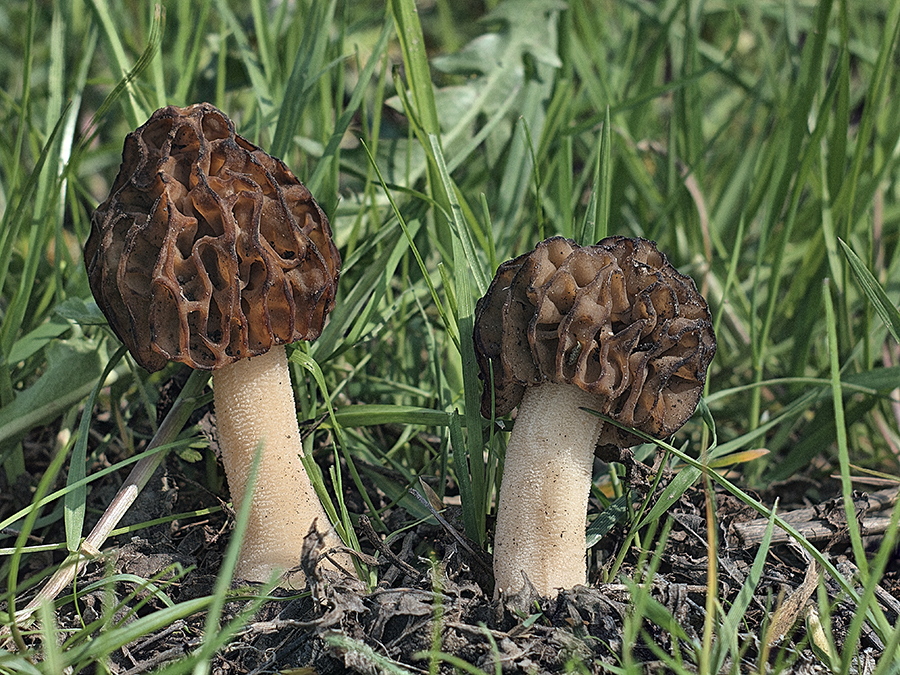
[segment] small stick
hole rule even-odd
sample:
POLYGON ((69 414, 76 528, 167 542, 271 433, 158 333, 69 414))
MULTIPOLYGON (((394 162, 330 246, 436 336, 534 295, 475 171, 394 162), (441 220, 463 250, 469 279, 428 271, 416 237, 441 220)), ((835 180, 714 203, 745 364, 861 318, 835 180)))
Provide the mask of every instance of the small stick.
MULTIPOLYGON (((831 538, 839 531, 841 522, 829 517, 831 512, 827 511, 821 504, 813 507, 805 507, 784 513, 781 517, 800 531, 804 537, 812 541, 831 538)), ((877 513, 892 508, 898 497, 898 491, 895 487, 864 495, 867 507, 860 523, 865 535, 884 533, 890 522, 890 516, 877 513)), ((742 546, 756 545, 761 543, 768 524, 768 518, 761 518, 732 524, 732 532, 742 546)), ((792 539, 791 535, 779 528, 772 535, 771 543, 775 544, 784 543, 792 539)))
POLYGON ((419 492, 414 489, 409 489, 408 492, 421 502, 444 529, 448 533, 471 555, 473 560, 483 573, 490 575, 492 572, 491 564, 485 560, 485 554, 475 551, 469 543, 435 508, 427 498, 422 496, 419 492))
POLYGON ((373 528, 370 519, 365 515, 359 516, 359 524, 362 531, 367 540, 386 558, 388 562, 396 566, 403 571, 403 573, 414 578, 420 577, 422 573, 412 566, 403 560, 388 547, 386 543, 382 541, 373 528))
MULTIPOLYGON (((18 623, 27 621, 44 602, 52 602, 63 589, 71 583, 89 561, 100 554, 100 549, 161 463, 167 453, 167 449, 163 449, 144 458, 136 463, 98 522, 81 544, 79 551, 72 553, 29 604, 15 613, 14 621, 18 623)), ((147 450, 173 443, 195 409, 199 397, 209 378, 209 372, 196 370, 191 373, 182 390, 148 445, 147 450)), ((0 638, 9 637, 9 627, 2 627, 0 631, 0 638)))

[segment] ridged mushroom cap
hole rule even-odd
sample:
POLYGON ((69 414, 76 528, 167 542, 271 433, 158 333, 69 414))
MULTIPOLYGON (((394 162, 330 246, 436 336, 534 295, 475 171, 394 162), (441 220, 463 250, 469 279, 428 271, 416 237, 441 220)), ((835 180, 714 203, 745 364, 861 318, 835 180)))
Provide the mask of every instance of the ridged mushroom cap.
POLYGON ((107 199, 95 211, 84 253, 91 289, 110 326, 144 368, 156 372, 172 359, 206 371, 267 351, 274 345, 318 337, 333 305, 341 262, 325 215, 304 185, 278 160, 235 133, 233 121, 212 105, 203 103, 181 108, 170 106, 157 110, 145 124, 126 137, 121 167, 107 199))
MULTIPOLYGON (((493 403, 495 415, 504 417, 518 405, 527 387, 549 382, 571 384, 598 396, 599 412, 659 439, 676 432, 691 416, 699 400, 716 344, 707 303, 690 278, 678 272, 650 240, 615 236, 583 248, 570 239, 554 237, 539 243, 533 251, 501 265, 487 292, 476 306, 474 340, 483 385, 482 414, 490 418, 493 403)), ((641 439, 612 425, 605 425, 597 446, 631 447, 641 439)))

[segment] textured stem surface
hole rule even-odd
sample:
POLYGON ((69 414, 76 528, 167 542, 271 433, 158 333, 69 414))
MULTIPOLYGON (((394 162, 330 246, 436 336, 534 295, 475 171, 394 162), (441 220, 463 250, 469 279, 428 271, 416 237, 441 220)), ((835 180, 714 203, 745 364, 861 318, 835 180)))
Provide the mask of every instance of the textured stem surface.
MULTIPOLYGON (((278 345, 265 354, 236 362, 213 372, 213 382, 218 435, 229 488, 236 512, 246 497, 246 487, 257 449, 262 443, 262 453, 247 527, 236 572, 238 578, 251 581, 266 582, 274 572, 283 573, 299 566, 303 541, 315 521, 318 532, 325 533, 325 547, 340 545, 300 459, 302 448, 285 350, 278 345)), ((294 587, 303 587, 306 577, 299 571, 291 574, 287 582, 294 587)))
POLYGON ((497 515, 494 549, 495 592, 514 593, 524 587, 523 571, 540 595, 554 597, 560 587, 567 589, 586 582, 585 527, 594 451, 603 421, 578 407, 597 408, 597 398, 573 385, 544 384, 528 388, 521 402, 507 448, 497 515))

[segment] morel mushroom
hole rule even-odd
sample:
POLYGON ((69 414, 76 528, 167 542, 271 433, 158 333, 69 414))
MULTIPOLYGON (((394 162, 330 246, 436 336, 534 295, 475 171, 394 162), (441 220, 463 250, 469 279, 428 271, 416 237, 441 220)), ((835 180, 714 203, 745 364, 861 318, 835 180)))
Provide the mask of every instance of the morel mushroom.
POLYGON ((518 413, 508 443, 497 512, 494 547, 495 593, 513 594, 524 586, 524 574, 540 595, 548 596, 586 582, 585 524, 595 447, 627 448, 640 442, 640 438, 580 409, 589 408, 659 439, 670 435, 680 428, 692 414, 700 398, 708 367, 715 353, 715 340, 707 304, 690 278, 677 272, 652 242, 639 238, 609 237, 592 246, 581 247, 571 240, 555 237, 539 243, 535 250, 501 265, 486 294, 477 304, 473 338, 483 383, 482 415, 506 416, 518 405, 518 413))
MULTIPOLYGON (((266 581, 275 573, 285 573, 299 565, 303 540, 314 524, 329 546, 340 544, 300 460, 301 442, 284 344, 318 337, 334 301, 341 262, 325 215, 306 188, 283 163, 235 133, 233 122, 214 106, 204 103, 183 108, 163 107, 125 140, 122 163, 108 198, 96 209, 84 254, 92 292, 112 328, 140 365, 153 373, 172 360, 213 372, 214 399, 220 447, 233 502, 240 509, 256 451, 262 447, 257 481, 236 575, 248 581, 266 581)), ((306 579, 296 571, 286 581, 301 586, 306 579)))

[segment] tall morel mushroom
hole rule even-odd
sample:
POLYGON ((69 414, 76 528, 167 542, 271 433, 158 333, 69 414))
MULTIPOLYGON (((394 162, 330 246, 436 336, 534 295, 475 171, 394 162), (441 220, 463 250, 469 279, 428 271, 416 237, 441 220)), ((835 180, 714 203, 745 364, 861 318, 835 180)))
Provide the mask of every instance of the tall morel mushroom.
MULTIPOLYGON (((161 369, 169 360, 212 371, 219 442, 231 494, 237 509, 242 504, 255 452, 263 447, 248 525, 236 574, 244 580, 263 581, 298 566, 303 540, 314 523, 328 545, 340 544, 300 460, 301 446, 292 388, 283 344, 318 338, 334 300, 341 262, 326 217, 307 189, 284 164, 235 133, 233 122, 214 106, 204 103, 182 108, 171 106, 160 109, 125 139, 122 163, 108 198, 96 209, 84 253, 92 292, 112 328, 140 365, 152 372, 161 369)), ((296 571, 290 578, 290 584, 303 584, 304 576, 296 571)))
POLYGON ((610 236, 593 246, 581 247, 571 240, 555 236, 538 244, 533 251, 501 265, 485 296, 476 305, 474 341, 484 387, 482 415, 505 416, 518 406, 518 413, 508 443, 497 513, 494 547, 495 592, 513 594, 524 586, 523 572, 538 592, 545 597, 586 582, 585 524, 595 447, 627 448, 640 442, 639 438, 580 409, 588 408, 659 439, 673 434, 689 419, 699 401, 708 368, 716 349, 708 306, 691 279, 676 271, 650 240, 610 236))

